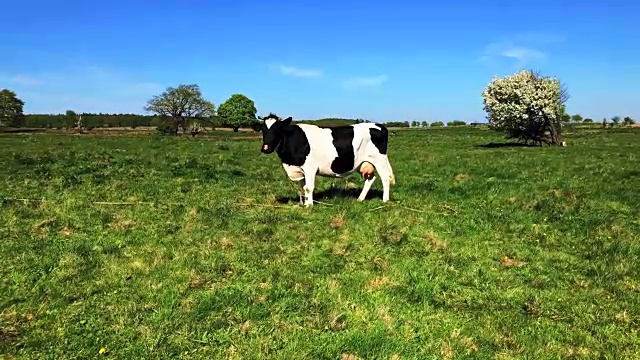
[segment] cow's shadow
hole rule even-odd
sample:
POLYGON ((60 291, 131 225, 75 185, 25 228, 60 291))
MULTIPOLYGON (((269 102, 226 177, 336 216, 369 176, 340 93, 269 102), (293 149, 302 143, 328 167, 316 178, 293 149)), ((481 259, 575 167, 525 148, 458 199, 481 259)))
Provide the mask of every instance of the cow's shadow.
POLYGON ((491 143, 483 144, 476 145, 476 147, 483 148, 500 148, 519 147, 539 147, 539 145, 513 142, 502 142, 498 143, 492 142, 491 143))
MULTIPOLYGON (((331 187, 321 191, 314 191, 313 195, 313 199, 318 201, 325 200, 343 198, 341 199, 348 198, 357 199, 363 188, 351 188, 331 187)), ((299 203, 299 195, 293 192, 292 196, 277 197, 276 201, 282 204, 293 203, 299 203)), ((382 192, 383 191, 371 188, 364 200, 369 200, 375 198, 382 198, 382 192)))

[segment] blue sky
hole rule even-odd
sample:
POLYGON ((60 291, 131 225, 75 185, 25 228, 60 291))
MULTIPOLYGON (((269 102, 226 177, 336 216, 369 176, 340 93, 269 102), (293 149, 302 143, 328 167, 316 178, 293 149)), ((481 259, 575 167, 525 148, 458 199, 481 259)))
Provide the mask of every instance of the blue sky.
POLYGON ((494 0, 436 2, 396 0, 391 2, 353 1, 156 1, 154 6, 143 5, 147 1, 39 1, 23 0, 4 3, 0 34, 0 87, 12 88, 25 102, 26 113, 56 113, 71 109, 80 112, 142 112, 146 100, 168 87, 184 83, 198 83, 205 97, 218 106, 234 93, 243 93, 255 101, 259 115, 271 112, 300 119, 327 117, 359 117, 376 121, 449 120, 484 121, 481 93, 493 76, 513 73, 523 68, 533 68, 547 75, 557 76, 567 84, 571 96, 567 111, 596 119, 618 115, 640 119, 640 29, 637 25, 640 4, 633 1, 575 0, 523 2, 494 0))

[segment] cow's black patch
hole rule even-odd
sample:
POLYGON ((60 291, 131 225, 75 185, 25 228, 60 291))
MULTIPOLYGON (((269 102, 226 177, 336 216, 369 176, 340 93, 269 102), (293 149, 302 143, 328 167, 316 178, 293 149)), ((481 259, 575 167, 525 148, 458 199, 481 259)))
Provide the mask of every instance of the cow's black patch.
POLYGON ((333 144, 337 151, 338 156, 333 161, 330 168, 336 173, 341 174, 353 169, 355 160, 354 147, 353 149, 354 128, 351 126, 339 126, 330 128, 333 139, 333 144))
POLYGON ((302 166, 310 152, 310 145, 307 137, 303 130, 297 125, 285 125, 273 130, 279 131, 281 136, 280 141, 276 149, 277 154, 283 163, 296 166, 302 166))
POLYGON ((375 124, 381 129, 371 128, 370 133, 372 143, 373 143, 382 155, 387 154, 388 138, 388 131, 385 126, 380 124, 375 124))

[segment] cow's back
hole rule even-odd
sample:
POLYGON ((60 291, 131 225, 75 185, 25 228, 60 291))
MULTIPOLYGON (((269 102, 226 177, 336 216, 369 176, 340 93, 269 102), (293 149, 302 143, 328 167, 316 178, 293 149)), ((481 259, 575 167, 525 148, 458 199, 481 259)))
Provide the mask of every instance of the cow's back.
MULTIPOLYGON (((370 154, 378 152, 376 146, 372 141, 372 132, 382 132, 380 127, 371 123, 362 123, 353 125, 330 127, 321 127, 309 124, 297 124, 305 133, 308 139, 310 147, 310 153, 307 161, 313 161, 318 167, 318 174, 324 176, 345 176, 355 171, 362 162, 371 159, 370 154)), ((384 147, 386 153, 386 134, 384 134, 384 147)))

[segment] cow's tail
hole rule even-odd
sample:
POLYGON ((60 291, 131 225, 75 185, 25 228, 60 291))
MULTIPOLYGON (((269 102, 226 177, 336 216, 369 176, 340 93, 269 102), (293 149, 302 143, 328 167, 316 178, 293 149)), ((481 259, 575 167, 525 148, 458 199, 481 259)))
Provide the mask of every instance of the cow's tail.
POLYGON ((396 184, 396 181, 395 176, 392 169, 391 165, 389 161, 388 156, 387 155, 386 160, 387 165, 390 175, 390 184, 396 184))

